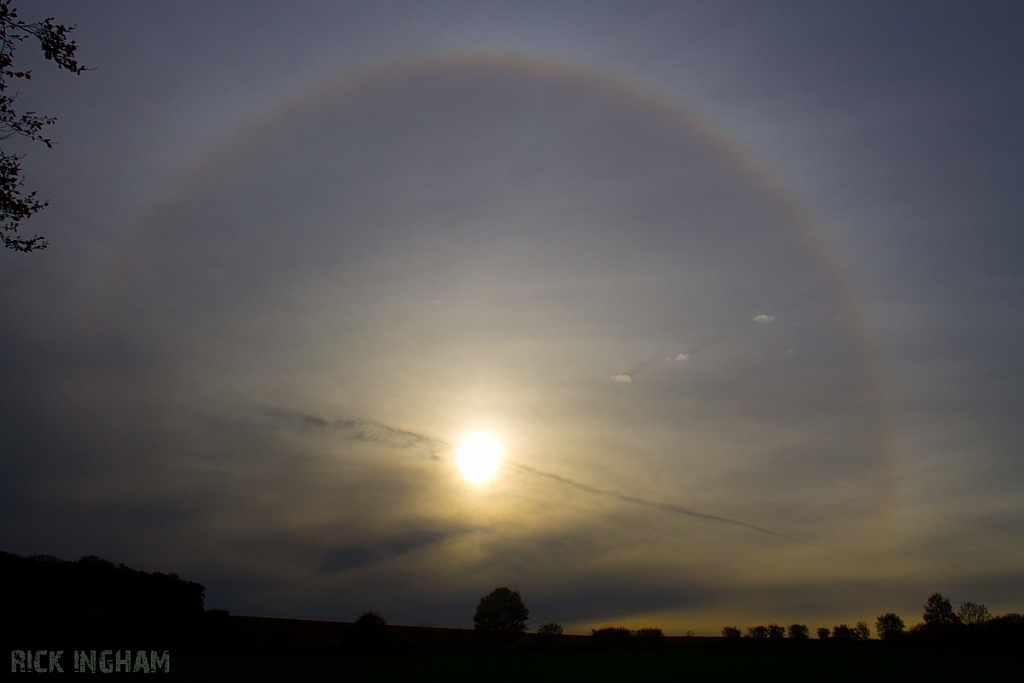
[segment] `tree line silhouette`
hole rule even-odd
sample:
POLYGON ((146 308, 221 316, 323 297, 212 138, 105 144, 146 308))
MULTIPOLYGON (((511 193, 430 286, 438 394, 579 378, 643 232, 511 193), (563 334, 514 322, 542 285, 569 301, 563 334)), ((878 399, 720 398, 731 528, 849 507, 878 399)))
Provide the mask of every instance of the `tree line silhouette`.
POLYGON ((175 573, 165 574, 160 572, 148 573, 92 555, 83 557, 76 561, 68 561, 45 555, 34 555, 26 558, 0 551, 0 573, 3 577, 6 610, 31 612, 96 614, 123 617, 158 614, 161 618, 178 619, 202 616, 205 612, 205 585, 182 579, 175 573))
MULTIPOLYGON (((1001 644, 1024 639, 1024 615, 1012 612, 995 618, 984 605, 965 600, 954 613, 951 602, 939 592, 930 596, 925 603, 921 622, 908 629, 900 616, 890 611, 878 616, 875 621, 875 631, 879 641, 893 642, 955 644, 1001 644)), ((725 626, 721 633, 726 639, 778 640, 784 638, 792 640, 805 640, 809 638, 809 628, 803 624, 792 624, 787 627, 775 624, 748 627, 744 635, 737 626, 725 626)), ((844 642, 872 640, 871 628, 865 621, 859 621, 853 626, 839 624, 832 627, 820 627, 816 629, 818 639, 844 642)))
POLYGON ((660 628, 648 627, 632 630, 622 626, 595 628, 587 635, 568 635, 558 622, 546 622, 529 634, 529 612, 519 592, 502 585, 480 598, 473 616, 474 630, 389 625, 379 612, 365 611, 352 623, 230 616, 225 610, 205 610, 205 586, 173 574, 147 573, 91 555, 72 562, 45 555, 24 557, 0 551, 0 581, 5 597, 0 606, 5 640, 42 636, 72 639, 77 648, 116 637, 119 645, 150 644, 157 638, 161 646, 178 645, 252 652, 271 647, 294 651, 378 652, 383 651, 539 651, 556 652, 677 650, 697 648, 750 648, 775 644, 801 648, 870 641, 908 646, 997 647, 1018 645, 1024 638, 1024 616, 1015 613, 993 616, 985 606, 965 600, 956 611, 945 596, 937 592, 926 600, 921 622, 908 629, 900 616, 890 611, 875 618, 874 633, 865 621, 816 628, 817 641, 806 624, 771 624, 747 627, 725 626, 721 638, 695 637, 691 631, 683 637, 666 637, 660 628))
MULTIPOLYGON (((899 642, 911 645, 1007 645, 1024 640, 1024 617, 1016 612, 994 617, 984 605, 965 600, 955 612, 948 598, 936 592, 928 598, 924 606, 922 622, 908 629, 900 616, 892 612, 881 614, 875 619, 874 628, 877 638, 872 638, 872 629, 866 621, 857 621, 853 626, 843 623, 829 627, 818 627, 815 632, 818 640, 839 644, 873 640, 891 643, 899 642)), ((519 593, 501 585, 480 599, 474 617, 475 630, 480 635, 492 637, 499 633, 508 638, 526 634, 529 613, 519 593)), ((589 639, 597 649, 642 649, 656 647, 667 641, 661 629, 650 627, 633 630, 619 626, 591 629, 589 639)), ((794 623, 786 626, 773 623, 748 627, 745 633, 735 626, 727 626, 721 630, 726 642, 793 641, 811 641, 811 630, 806 624, 794 623)), ((563 636, 563 627, 556 622, 549 622, 537 627, 536 634, 539 639, 550 641, 563 636)), ((693 640, 693 633, 688 631, 686 636, 693 640)))
POLYGON ((191 638, 202 638, 205 624, 222 616, 222 612, 205 610, 205 587, 199 583, 182 579, 176 573, 145 572, 92 555, 71 562, 46 555, 21 556, 0 551, 0 582, 4 595, 0 608, 5 639, 43 637, 73 640, 79 647, 113 635, 125 644, 156 639, 166 643, 178 643, 191 638))

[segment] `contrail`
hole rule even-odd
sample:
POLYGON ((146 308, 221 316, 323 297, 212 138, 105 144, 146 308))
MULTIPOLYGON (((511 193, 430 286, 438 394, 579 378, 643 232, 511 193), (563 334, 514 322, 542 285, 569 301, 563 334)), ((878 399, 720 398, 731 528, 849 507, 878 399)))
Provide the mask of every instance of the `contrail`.
MULTIPOLYGON (((278 409, 267 410, 269 415, 308 427, 337 429, 352 432, 353 438, 363 441, 382 443, 401 448, 420 446, 427 448, 430 459, 443 460, 442 454, 450 454, 455 447, 444 439, 427 434, 395 427, 374 420, 361 418, 328 420, 309 414, 278 409)), ((698 512, 684 507, 628 494, 612 489, 599 488, 558 474, 542 470, 510 458, 504 458, 505 464, 532 475, 553 480, 581 491, 611 498, 621 501, 683 516, 734 525, 805 545, 815 546, 814 544, 785 534, 735 519, 698 512)))
POLYGON ((593 486, 550 472, 545 471, 511 459, 505 459, 508 464, 523 471, 534 475, 551 479, 582 491, 604 496, 631 503, 677 514, 735 525, 806 545, 815 545, 803 540, 735 519, 702 513, 679 506, 627 494, 611 489, 604 489, 593 486))

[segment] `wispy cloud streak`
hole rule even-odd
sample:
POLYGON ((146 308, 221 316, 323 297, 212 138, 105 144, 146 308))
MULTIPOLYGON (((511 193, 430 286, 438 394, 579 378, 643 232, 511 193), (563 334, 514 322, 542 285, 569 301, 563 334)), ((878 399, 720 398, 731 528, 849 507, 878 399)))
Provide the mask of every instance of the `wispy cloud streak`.
POLYGON ((398 448, 410 448, 421 447, 425 449, 431 459, 440 460, 453 450, 453 446, 445 440, 429 435, 395 427, 372 419, 356 418, 328 420, 315 415, 275 408, 267 411, 270 416, 289 423, 319 429, 335 429, 349 432, 352 438, 361 441, 383 444, 398 448))
MULTIPOLYGON (((268 411, 271 416, 305 426, 324 429, 328 428, 349 431, 352 437, 359 440, 385 444, 400 448, 425 447, 433 460, 442 460, 454 450, 453 445, 445 440, 431 435, 394 427, 374 420, 359 418, 329 420, 299 412, 275 409, 268 411)), ((550 479, 584 492, 599 495, 669 513, 710 521, 734 525, 805 545, 815 544, 788 535, 732 518, 698 512, 681 506, 636 496, 612 489, 606 489, 594 486, 554 473, 539 469, 514 459, 506 458, 504 464, 529 474, 550 479)))
POLYGON ((648 499, 628 494, 612 489, 605 489, 586 484, 554 473, 545 471, 511 459, 506 459, 507 464, 530 474, 551 479, 581 491, 604 496, 630 503, 685 516, 735 525, 794 542, 809 545, 815 545, 806 541, 784 534, 731 518, 703 513, 676 505, 648 499))

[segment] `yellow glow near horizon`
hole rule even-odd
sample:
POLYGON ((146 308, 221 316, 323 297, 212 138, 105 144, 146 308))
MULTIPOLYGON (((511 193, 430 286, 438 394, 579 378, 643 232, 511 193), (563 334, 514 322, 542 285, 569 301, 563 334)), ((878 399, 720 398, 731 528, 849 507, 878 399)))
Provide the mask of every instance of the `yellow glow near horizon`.
POLYGON ((494 436, 486 432, 477 432, 465 438, 457 454, 458 465, 463 474, 469 482, 476 484, 482 483, 491 478, 499 466, 502 454, 502 450, 499 442, 494 436))

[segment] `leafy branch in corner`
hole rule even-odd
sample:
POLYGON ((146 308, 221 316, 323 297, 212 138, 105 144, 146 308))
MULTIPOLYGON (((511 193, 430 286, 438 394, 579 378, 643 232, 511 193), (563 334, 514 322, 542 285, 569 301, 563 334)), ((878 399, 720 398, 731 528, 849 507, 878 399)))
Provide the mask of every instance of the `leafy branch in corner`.
MULTIPOLYGON (((0 0, 0 141, 19 136, 53 147, 53 141, 43 135, 44 128, 57 120, 31 111, 19 114, 13 106, 18 93, 8 94, 8 79, 31 80, 32 70, 18 71, 13 68, 14 51, 17 45, 30 37, 38 41, 46 59, 55 62, 59 69, 65 69, 76 75, 91 69, 80 64, 75 57, 77 46, 74 40, 68 40, 69 35, 76 27, 53 23, 52 16, 39 22, 27 23, 19 19, 15 8, 11 7, 12 0, 0 0)), ((22 252, 45 249, 48 245, 46 239, 38 235, 26 239, 19 232, 20 223, 46 207, 48 202, 38 200, 36 191, 23 195, 21 189, 24 184, 20 163, 23 156, 9 155, 0 150, 0 238, 6 248, 22 252)))

